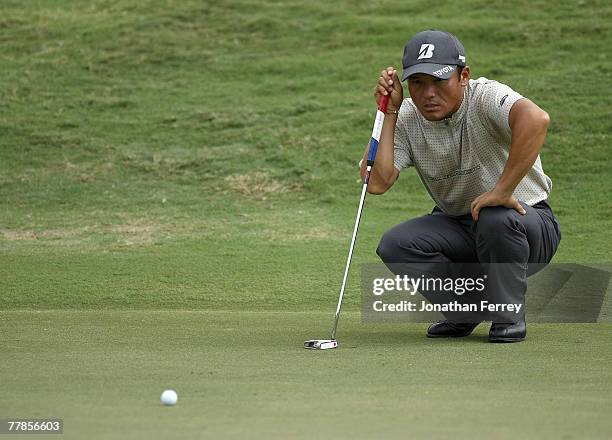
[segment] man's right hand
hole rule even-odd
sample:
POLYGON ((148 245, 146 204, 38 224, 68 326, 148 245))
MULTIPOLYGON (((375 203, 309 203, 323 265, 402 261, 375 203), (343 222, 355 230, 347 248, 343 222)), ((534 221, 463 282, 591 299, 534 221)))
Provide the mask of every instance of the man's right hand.
POLYGON ((398 111, 403 101, 403 90, 400 79, 397 74, 397 70, 391 66, 383 70, 382 70, 375 88, 374 93, 377 105, 378 105, 382 96, 386 95, 390 95, 390 101, 388 109, 392 111, 398 111))
MULTIPOLYGON (((374 194, 381 194, 387 191, 397 179, 399 173, 394 166, 394 139, 395 125, 397 121, 397 112, 401 107, 403 99, 403 89, 396 70, 392 67, 382 70, 374 91, 374 95, 378 105, 382 97, 388 95, 390 98, 381 134, 378 145, 378 150, 375 162, 371 170, 368 192, 374 194)), ((361 170, 362 181, 365 177, 367 172, 367 160, 369 143, 365 150, 361 170)))

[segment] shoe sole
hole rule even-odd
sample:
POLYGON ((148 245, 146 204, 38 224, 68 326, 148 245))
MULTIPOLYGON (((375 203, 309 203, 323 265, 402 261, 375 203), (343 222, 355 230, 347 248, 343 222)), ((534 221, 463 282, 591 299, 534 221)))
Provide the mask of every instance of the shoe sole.
POLYGON ((471 333, 470 331, 470 333, 458 335, 437 335, 427 334, 425 335, 429 338, 457 338, 466 337, 470 335, 471 333))
POLYGON ((489 342, 498 343, 505 343, 520 342, 525 340, 525 337, 515 338, 511 338, 498 337, 494 338, 489 338, 489 342))

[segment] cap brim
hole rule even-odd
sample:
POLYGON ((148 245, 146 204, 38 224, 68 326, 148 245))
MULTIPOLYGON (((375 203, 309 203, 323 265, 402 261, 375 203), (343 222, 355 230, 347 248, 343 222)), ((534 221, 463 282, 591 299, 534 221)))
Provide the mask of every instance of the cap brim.
POLYGON ((449 79, 455 71, 457 67, 456 65, 441 64, 425 63, 420 63, 409 67, 403 71, 402 80, 403 82, 410 76, 414 74, 420 73, 430 75, 442 79, 449 79))

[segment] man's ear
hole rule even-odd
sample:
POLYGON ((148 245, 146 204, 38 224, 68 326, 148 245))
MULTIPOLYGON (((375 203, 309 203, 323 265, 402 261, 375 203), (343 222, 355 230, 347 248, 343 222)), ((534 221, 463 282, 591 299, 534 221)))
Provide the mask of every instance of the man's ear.
POLYGON ((470 74, 470 70, 469 66, 465 66, 461 72, 460 81, 461 86, 466 86, 469 84, 470 74))

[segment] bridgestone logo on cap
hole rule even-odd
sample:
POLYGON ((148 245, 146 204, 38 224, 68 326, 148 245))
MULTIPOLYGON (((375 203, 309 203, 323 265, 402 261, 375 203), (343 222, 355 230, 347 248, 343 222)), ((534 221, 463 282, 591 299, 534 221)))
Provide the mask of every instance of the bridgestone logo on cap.
POLYGON ((434 71, 433 74, 437 76, 440 76, 446 73, 450 72, 454 70, 454 67, 449 65, 447 66, 446 66, 441 69, 434 71))
POLYGON ((423 59, 432 58, 434 52, 435 46, 432 44, 422 44, 420 49, 419 51, 419 55, 417 59, 423 59))

